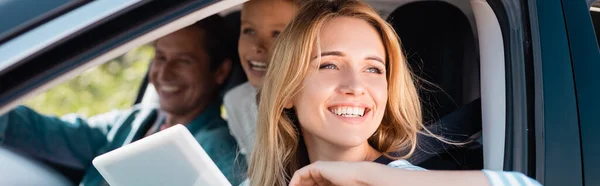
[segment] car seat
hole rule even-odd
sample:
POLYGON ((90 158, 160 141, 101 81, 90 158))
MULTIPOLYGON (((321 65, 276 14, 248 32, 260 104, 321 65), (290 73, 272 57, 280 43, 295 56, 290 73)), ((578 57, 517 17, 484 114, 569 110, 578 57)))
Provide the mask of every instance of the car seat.
MULTIPOLYGON (((481 131, 481 107, 479 99, 479 64, 475 38, 472 28, 466 15, 458 8, 448 3, 440 1, 429 1, 405 4, 393 11, 388 18, 400 38, 404 53, 411 69, 418 79, 419 94, 422 100, 423 115, 425 127, 435 134, 443 137, 448 140, 458 142, 465 142, 481 131)), ((419 134, 417 150, 409 160, 412 163, 428 169, 480 169, 483 165, 481 144, 472 143, 462 146, 455 146, 446 144, 434 138, 419 134)))

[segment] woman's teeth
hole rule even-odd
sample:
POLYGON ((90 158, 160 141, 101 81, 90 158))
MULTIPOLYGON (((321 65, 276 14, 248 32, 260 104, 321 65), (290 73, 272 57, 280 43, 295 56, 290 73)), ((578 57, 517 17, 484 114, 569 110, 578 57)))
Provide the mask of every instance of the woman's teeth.
POLYGON ((267 64, 265 62, 253 61, 249 61, 252 69, 258 71, 266 71, 267 69, 267 64))
POLYGON ((164 92, 170 93, 175 92, 179 90, 179 87, 177 86, 170 86, 164 85, 160 87, 160 90, 164 92))
POLYGON ((346 117, 361 117, 364 115, 366 108, 358 107, 337 107, 333 108, 328 109, 333 113, 339 116, 346 117))

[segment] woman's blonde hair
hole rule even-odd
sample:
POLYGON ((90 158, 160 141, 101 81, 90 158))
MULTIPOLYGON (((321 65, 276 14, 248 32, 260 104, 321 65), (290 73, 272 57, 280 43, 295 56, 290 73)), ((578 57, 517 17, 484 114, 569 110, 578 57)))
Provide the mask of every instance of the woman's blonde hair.
POLYGON ((314 0, 305 2, 295 18, 287 26, 279 36, 275 44, 270 64, 260 91, 258 111, 257 136, 252 154, 249 171, 251 185, 256 186, 287 185, 291 176, 297 170, 306 164, 307 155, 305 151, 299 153, 304 147, 299 127, 293 112, 285 109, 285 105, 291 101, 301 88, 301 84, 308 72, 313 47, 318 46, 318 36, 323 25, 332 18, 341 17, 350 17, 363 20, 371 24, 379 33, 386 51, 386 67, 388 86, 388 99, 383 119, 378 129, 368 140, 369 144, 377 150, 386 154, 390 157, 389 153, 403 151, 408 152, 396 158, 407 158, 412 154, 416 146, 416 137, 422 126, 421 106, 414 80, 402 51, 398 37, 393 28, 386 22, 368 5, 359 1, 349 0, 314 0))

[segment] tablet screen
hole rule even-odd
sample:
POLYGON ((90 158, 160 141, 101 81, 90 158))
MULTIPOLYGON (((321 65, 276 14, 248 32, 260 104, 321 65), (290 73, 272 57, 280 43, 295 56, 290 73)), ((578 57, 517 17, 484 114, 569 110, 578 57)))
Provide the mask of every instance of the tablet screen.
POLYGON ((102 155, 94 159, 93 163, 101 174, 110 185, 115 186, 145 185, 149 186, 158 185, 230 185, 225 177, 214 163, 185 127, 181 125, 177 125, 170 128, 125 146, 102 155))

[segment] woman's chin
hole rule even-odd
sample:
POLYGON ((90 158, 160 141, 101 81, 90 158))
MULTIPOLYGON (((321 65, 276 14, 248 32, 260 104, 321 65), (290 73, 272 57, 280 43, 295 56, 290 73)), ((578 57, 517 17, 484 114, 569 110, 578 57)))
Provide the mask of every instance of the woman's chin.
POLYGON ((353 148, 358 147, 365 144, 367 141, 369 136, 359 135, 358 134, 356 135, 340 133, 341 136, 337 136, 340 137, 332 140, 331 139, 332 144, 339 147, 344 148, 353 148))

